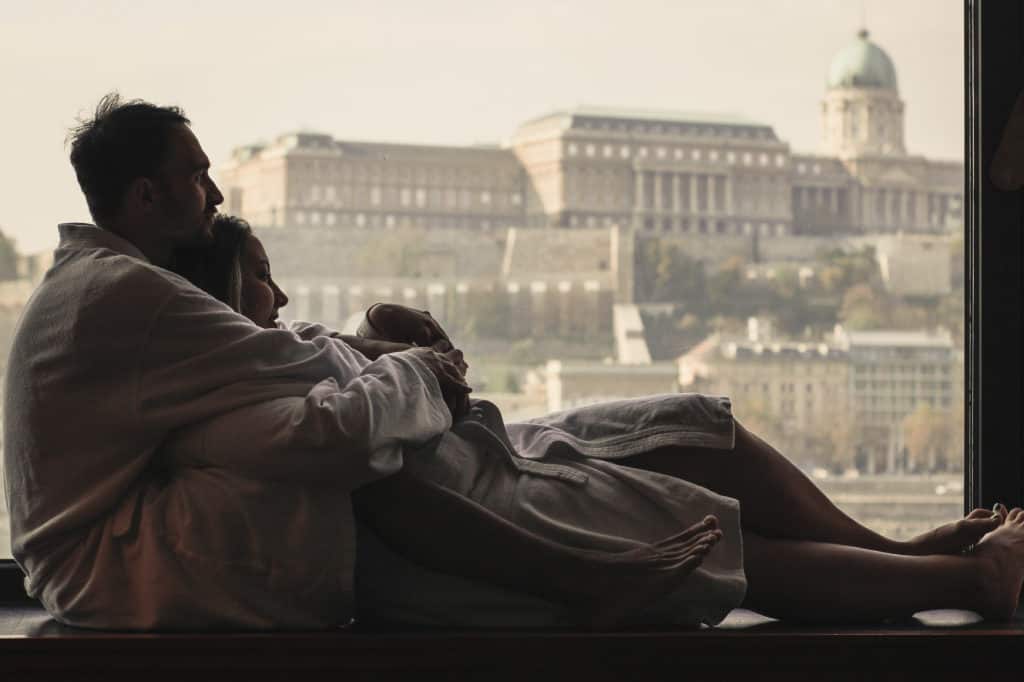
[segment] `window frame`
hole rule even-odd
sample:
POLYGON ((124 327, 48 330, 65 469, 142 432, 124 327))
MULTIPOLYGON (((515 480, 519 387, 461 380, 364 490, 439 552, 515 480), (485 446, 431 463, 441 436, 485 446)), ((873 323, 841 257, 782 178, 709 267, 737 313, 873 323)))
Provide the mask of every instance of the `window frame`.
MULTIPOLYGON (((995 0, 964 0, 965 208, 964 266, 965 270, 965 491, 964 500, 965 512, 975 507, 989 507, 998 500, 1009 506, 1023 506, 1024 425, 1019 422, 1022 411, 1022 271, 1024 264, 1021 231, 1024 226, 1024 191, 998 192, 986 176, 1009 110, 1024 81, 1024 3, 995 0), (1003 428, 1006 423, 1016 424, 1016 429, 1003 428)), ((0 559, 0 604, 32 601, 24 593, 22 571, 12 559, 0 559)))
POLYGON ((1009 3, 996 0, 966 0, 964 29, 965 167, 965 440, 965 511, 977 507, 989 507, 998 501, 1012 507, 1022 505, 1022 429, 1019 421, 1022 407, 1022 309, 1022 199, 1024 192, 998 192, 988 178, 988 170, 1010 109, 1023 84, 1020 65, 1024 64, 1024 2, 1009 3), (1015 423, 1016 429, 1003 427, 1015 423))

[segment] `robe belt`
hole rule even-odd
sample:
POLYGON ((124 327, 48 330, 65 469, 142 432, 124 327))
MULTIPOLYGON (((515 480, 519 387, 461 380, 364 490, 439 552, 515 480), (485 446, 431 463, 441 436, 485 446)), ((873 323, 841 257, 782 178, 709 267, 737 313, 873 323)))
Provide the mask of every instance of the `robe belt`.
POLYGON ((533 475, 559 479, 577 485, 587 484, 588 476, 572 467, 525 458, 519 455, 513 446, 504 428, 504 423, 497 406, 487 401, 474 401, 467 417, 456 426, 462 435, 486 447, 495 447, 507 457, 508 461, 520 471, 533 475))

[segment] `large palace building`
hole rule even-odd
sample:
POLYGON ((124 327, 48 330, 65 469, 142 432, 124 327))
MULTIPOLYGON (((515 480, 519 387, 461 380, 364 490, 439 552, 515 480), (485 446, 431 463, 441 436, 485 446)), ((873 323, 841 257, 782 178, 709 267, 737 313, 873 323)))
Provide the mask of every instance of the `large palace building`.
POLYGON ((909 155, 904 145, 904 108, 892 59, 863 32, 836 55, 829 69, 822 109, 822 136, 819 154, 796 154, 768 125, 738 118, 667 112, 585 108, 553 112, 522 124, 505 147, 457 147, 358 142, 310 132, 287 133, 271 143, 238 148, 219 174, 227 199, 225 209, 261 227, 391 227, 464 228, 633 226, 639 234, 825 235, 891 232, 945 233, 962 226, 963 164, 909 155))

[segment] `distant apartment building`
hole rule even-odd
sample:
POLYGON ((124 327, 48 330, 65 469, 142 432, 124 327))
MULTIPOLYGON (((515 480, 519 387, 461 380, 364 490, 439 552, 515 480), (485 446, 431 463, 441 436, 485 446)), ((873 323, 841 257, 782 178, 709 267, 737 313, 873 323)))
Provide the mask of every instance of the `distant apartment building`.
POLYGON ((812 436, 824 424, 849 417, 849 361, 846 351, 828 343, 807 343, 775 339, 771 333, 763 329, 764 321, 751 320, 747 338, 727 339, 715 334, 678 359, 679 382, 682 390, 731 396, 737 416, 751 415, 769 419, 777 425, 779 431, 794 435, 812 436))
POLYGON ((872 460, 877 464, 880 456, 884 457, 885 469, 892 469, 904 446, 900 426, 904 418, 920 406, 951 411, 958 396, 962 396, 962 355, 957 351, 950 334, 900 331, 870 331, 856 332, 837 329, 833 342, 848 354, 850 369, 850 402, 856 422, 867 438, 864 448, 872 451, 872 460))
POLYGON ((677 369, 673 363, 665 362, 642 365, 624 365, 611 361, 606 362, 561 360, 550 360, 543 367, 528 374, 525 389, 535 394, 539 389, 546 397, 546 411, 550 412, 610 401, 679 392, 677 369))
POLYGON ((613 306, 613 321, 614 355, 601 360, 554 359, 527 373, 523 394, 534 398, 534 409, 540 408, 531 417, 550 412, 607 401, 678 392, 678 373, 673 362, 654 362, 646 342, 644 324, 637 305, 622 303, 613 306))
POLYGON ((962 225, 963 165, 907 154, 904 142, 904 107, 891 58, 862 32, 831 62, 822 109, 822 141, 819 155, 797 154, 767 124, 732 116, 585 107, 547 113, 521 125, 504 145, 464 147, 358 142, 311 132, 286 133, 269 143, 240 146, 219 172, 228 212, 243 216, 259 227, 447 228, 485 230, 514 226, 584 228, 631 226, 640 234, 731 235, 768 239, 781 236, 903 232, 942 233, 962 225))
POLYGON ((693 390, 731 396, 737 416, 748 414, 769 419, 797 448, 831 430, 849 429, 852 452, 843 454, 866 470, 894 470, 903 448, 902 424, 905 417, 924 404, 937 410, 952 410, 957 391, 962 391, 962 360, 948 334, 898 331, 848 332, 839 327, 832 337, 816 344, 773 339, 753 326, 747 339, 726 339, 715 334, 678 359, 680 390, 693 390))

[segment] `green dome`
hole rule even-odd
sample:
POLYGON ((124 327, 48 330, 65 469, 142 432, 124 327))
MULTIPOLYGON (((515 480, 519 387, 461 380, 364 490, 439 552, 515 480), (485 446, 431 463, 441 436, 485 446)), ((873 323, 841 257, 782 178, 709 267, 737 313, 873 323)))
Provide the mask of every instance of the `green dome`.
POLYGON ((861 30, 856 41, 839 51, 833 59, 828 72, 827 85, 828 89, 855 87, 897 89, 896 71, 891 59, 882 49, 868 39, 868 31, 861 30))

